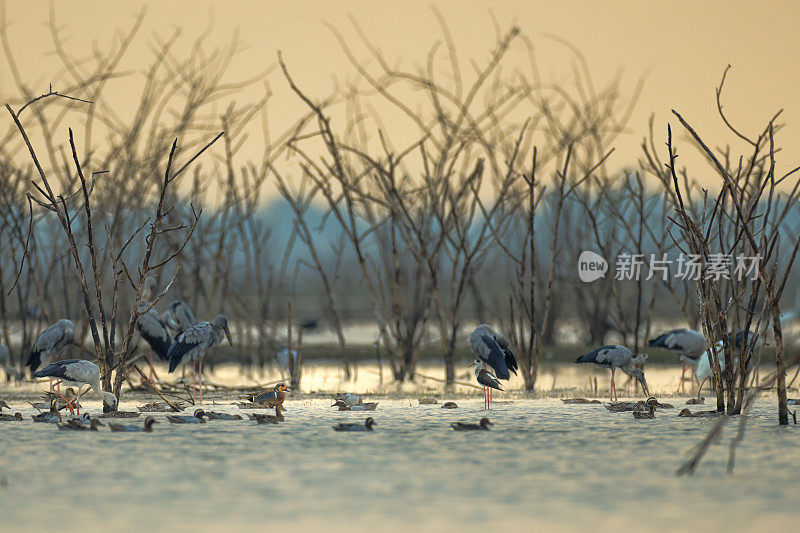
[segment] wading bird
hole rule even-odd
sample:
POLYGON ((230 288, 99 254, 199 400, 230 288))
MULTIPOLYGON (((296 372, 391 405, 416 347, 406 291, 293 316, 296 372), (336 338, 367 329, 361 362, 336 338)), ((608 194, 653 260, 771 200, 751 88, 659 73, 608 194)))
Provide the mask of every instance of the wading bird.
POLYGON ((172 302, 166 314, 166 323, 176 337, 188 327, 197 322, 191 309, 187 304, 177 299, 176 301, 172 302))
MULTIPOLYGON (((518 367, 515 355, 509 350, 509 341, 488 325, 482 323, 471 333, 469 341, 473 353, 482 364, 483 369, 491 369, 495 379, 509 380, 512 372, 516 375, 518 367)), ((485 406, 488 410, 491 400, 491 387, 484 384, 485 406)), ((479 374, 476 367, 476 376, 479 374)))
MULTIPOLYGON (((74 342, 74 325, 69 319, 62 319, 50 326, 41 333, 33 345, 26 364, 31 369, 31 373, 34 374, 40 366, 46 366, 54 362, 61 350, 74 342)), ((53 388, 53 382, 51 381, 51 391, 53 388)))
POLYGON ((478 424, 462 422, 460 421, 451 424, 451 427, 455 430, 459 431, 470 430, 487 430, 491 429, 487 426, 493 425, 488 418, 484 417, 480 419, 478 424))
POLYGON ((695 375, 696 361, 706 349, 706 340, 702 333, 696 331, 691 329, 675 329, 666 332, 648 342, 648 346, 653 347, 660 347, 677 353, 681 356, 682 368, 682 373, 677 390, 685 390, 685 374, 688 366, 691 369, 693 377, 695 375), (695 362, 693 365, 690 360, 695 362))
POLYGON ((474 372, 477 380, 484 387, 484 408, 488 410, 490 406, 491 390, 492 389, 503 391, 502 387, 499 381, 490 371, 486 369, 485 365, 481 360, 477 359, 469 366, 475 366, 474 372))
MULTIPOLYGON (((75 402, 77 413, 80 414, 80 406, 81 388, 85 385, 89 385, 94 393, 98 395, 102 401, 112 409, 116 410, 118 400, 112 393, 103 391, 100 382, 100 371, 98 366, 91 361, 75 359, 70 359, 50 364, 35 373, 33 377, 57 379, 64 384, 77 387, 77 394, 75 402)), ((68 400, 62 397, 66 404, 71 404, 68 400)))
POLYGON ((177 336, 175 341, 168 351, 169 365, 169 373, 173 372, 177 367, 192 362, 194 373, 192 392, 192 398, 194 402, 196 383, 199 375, 200 395, 199 400, 202 404, 202 361, 208 349, 218 345, 224 336, 233 347, 226 317, 220 314, 216 316, 212 322, 205 321, 194 323, 177 336))
POLYGON ((116 432, 152 432, 152 425, 159 422, 153 417, 149 416, 144 419, 143 425, 129 425, 111 422, 108 424, 111 431, 116 432))
POLYGON ((148 353, 149 373, 150 381, 153 382, 154 372, 153 359, 152 354, 154 353, 163 361, 169 361, 167 354, 172 343, 172 340, 168 331, 166 322, 162 320, 155 308, 147 309, 151 304, 150 300, 155 289, 156 282, 154 278, 148 277, 145 282, 145 291, 138 310, 142 314, 137 318, 136 327, 140 337, 146 341, 150 348, 148 353))
POLYGON ((591 363, 610 368, 611 372, 610 393, 612 402, 617 397, 615 381, 615 372, 618 368, 628 375, 637 379, 642 386, 644 393, 649 396, 649 391, 642 369, 631 367, 632 354, 631 350, 624 346, 618 345, 604 345, 576 359, 576 363, 591 363))
POLYGON ((373 431, 373 425, 376 423, 372 417, 368 417, 363 424, 357 423, 339 423, 331 427, 336 431, 348 431, 352 432, 357 431, 373 431))

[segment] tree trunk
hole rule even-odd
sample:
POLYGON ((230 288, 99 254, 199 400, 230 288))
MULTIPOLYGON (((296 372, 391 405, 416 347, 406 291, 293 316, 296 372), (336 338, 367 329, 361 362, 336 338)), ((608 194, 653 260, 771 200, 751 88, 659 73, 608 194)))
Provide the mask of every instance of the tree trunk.
POLYGON ((775 341, 775 346, 777 373, 777 378, 776 382, 778 397, 778 413, 779 425, 788 425, 788 409, 786 383, 786 370, 784 358, 784 351, 779 306, 777 300, 773 300, 771 306, 773 329, 775 341))

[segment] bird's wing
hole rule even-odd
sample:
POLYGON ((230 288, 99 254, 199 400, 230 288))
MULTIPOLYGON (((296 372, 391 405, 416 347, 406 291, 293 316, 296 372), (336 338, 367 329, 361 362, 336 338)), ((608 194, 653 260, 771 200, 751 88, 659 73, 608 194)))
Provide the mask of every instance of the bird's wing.
POLYGON ((32 351, 40 352, 41 351, 53 349, 58 343, 64 339, 65 335, 65 331, 58 323, 50 326, 39 336, 34 344, 32 351))
POLYGON ((510 374, 507 366, 506 365, 505 353, 492 336, 483 334, 481 338, 488 351, 488 357, 481 359, 494 369, 498 378, 503 379, 510 379, 510 374))
POLYGON ((501 385, 497 378, 487 371, 483 370, 478 374, 477 381, 481 384, 487 387, 493 388, 501 391, 503 390, 501 385))
POLYGON ((171 345, 172 340, 164 324, 155 309, 151 309, 150 311, 138 317, 136 325, 140 334, 162 360, 168 360, 167 353, 171 345))
POLYGON ((66 374, 68 365, 80 362, 82 360, 70 359, 53 363, 34 373, 34 377, 41 377, 60 378, 70 380, 71 378, 66 374))
POLYGON ((184 356, 192 350, 205 343, 211 335, 213 327, 210 322, 198 322, 190 326, 177 336, 176 340, 170 347, 167 353, 170 362, 169 367, 169 373, 182 364, 184 356))

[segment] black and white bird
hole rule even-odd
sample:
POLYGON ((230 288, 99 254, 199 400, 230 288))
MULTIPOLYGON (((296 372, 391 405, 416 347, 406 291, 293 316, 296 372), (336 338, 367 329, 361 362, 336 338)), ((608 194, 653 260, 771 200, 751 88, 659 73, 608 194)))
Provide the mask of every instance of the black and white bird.
POLYGON ((480 359, 476 359, 471 366, 475 366, 474 371, 477 381, 486 388, 492 388, 498 390, 503 391, 501 384, 497 378, 490 371, 486 369, 484 364, 480 359))
POLYGON ((648 346, 653 347, 660 347, 677 353, 681 356, 682 366, 682 373, 678 388, 680 391, 684 386, 687 367, 691 369, 693 374, 697 365, 696 362, 699 358, 706 348, 706 340, 703 334, 697 331, 690 329, 675 329, 663 333, 657 337, 648 341, 648 346), (694 360, 694 364, 686 360, 688 359, 694 360))
POLYGON ((612 402, 617 397, 615 381, 615 372, 618 368, 628 375, 638 380, 642 387, 645 394, 650 396, 643 370, 632 366, 632 361, 633 355, 631 350, 625 346, 617 345, 604 345, 576 359, 576 363, 591 363, 610 368, 611 372, 610 393, 612 402))
POLYGON ((150 380, 153 381, 154 371, 152 354, 154 353, 163 361, 168 361, 167 353, 172 343, 172 339, 168 331, 166 322, 162 320, 155 308, 147 309, 151 305, 150 301, 155 290, 156 284, 155 278, 149 277, 145 279, 145 290, 143 294, 143 298, 139 305, 138 311, 142 314, 137 318, 136 325, 137 330, 141 338, 146 341, 150 348, 148 355, 148 361, 150 369, 150 380))
MULTIPOLYGON (((99 396, 101 400, 115 411, 119 400, 111 393, 103 391, 100 382, 100 371, 98 366, 91 361, 75 359, 70 359, 53 363, 34 373, 34 377, 57 379, 67 385, 77 387, 77 398, 75 402, 77 412, 80 413, 80 398, 82 385, 89 385, 94 393, 99 396)), ((69 403, 66 398, 62 398, 65 402, 69 403)))
MULTIPOLYGON (((32 375, 42 366, 46 366, 52 364, 63 349, 74 342, 74 338, 75 330, 73 322, 67 319, 61 319, 41 333, 33 345, 26 364, 31 370, 32 375)), ((51 381, 51 391, 53 387, 51 381)))
POLYGON ((192 399, 194 400, 196 382, 199 374, 200 394, 200 403, 202 403, 202 360, 208 349, 218 345, 224 336, 233 347, 226 317, 220 314, 216 316, 212 322, 205 321, 194 323, 180 333, 168 351, 169 363, 169 372, 172 373, 177 367, 193 362, 194 375, 192 393, 192 399))
MULTIPOLYGON (((472 352, 481 363, 485 370, 491 370, 495 379, 509 380, 511 373, 517 374, 518 364, 514 355, 510 350, 510 345, 508 340, 490 326, 486 324, 481 324, 471 333, 469 341, 472 352)), ((491 387, 484 384, 485 406, 487 409, 491 402, 491 387)), ((480 373, 476 371, 476 376, 480 373)))
POLYGON ((187 304, 180 300, 172 302, 166 314, 166 324, 172 330, 174 337, 193 324, 197 322, 191 309, 187 304))

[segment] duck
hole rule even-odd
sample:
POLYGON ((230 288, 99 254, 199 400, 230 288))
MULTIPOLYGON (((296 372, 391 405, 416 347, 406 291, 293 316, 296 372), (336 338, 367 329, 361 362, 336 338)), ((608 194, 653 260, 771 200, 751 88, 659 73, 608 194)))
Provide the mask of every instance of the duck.
POLYGON ((50 408, 49 410, 36 415, 32 415, 32 420, 35 422, 51 423, 55 423, 62 422, 62 418, 57 406, 57 398, 52 398, 50 408))
POLYGON ((338 432, 345 431, 374 431, 372 427, 376 424, 372 417, 367 417, 363 424, 357 423, 339 423, 332 426, 334 430, 338 432))
POLYGON ((152 426, 156 423, 160 423, 153 416, 146 416, 142 425, 122 424, 114 422, 108 423, 109 427, 112 432, 147 432, 149 433, 153 431, 152 426))
POLYGON ((209 411, 205 413, 209 420, 242 420, 243 418, 241 415, 218 412, 209 411))
POLYGON ((470 430, 487 430, 491 429, 487 426, 493 425, 488 418, 484 417, 480 419, 478 424, 462 422, 460 421, 451 424, 451 427, 455 430, 459 431, 470 430))
POLYGON ((260 394, 248 396, 248 398, 253 404, 257 404, 266 407, 275 407, 278 405, 282 405, 286 397, 288 389, 284 383, 277 383, 272 390, 260 393, 260 394))
POLYGON ((44 402, 29 402, 29 404, 40 411, 50 410, 50 405, 52 400, 55 399, 57 408, 59 411, 70 407, 72 413, 77 406, 75 401, 77 397, 74 387, 67 387, 62 396, 55 392, 47 391, 42 395, 44 402), (64 401, 66 398, 67 402, 64 401))
POLYGON ((419 398, 418 402, 419 402, 420 405, 424 405, 428 404, 432 405, 434 404, 438 404, 438 400, 435 398, 423 397, 425 398, 419 398))
POLYGON ((85 430, 98 431, 99 427, 104 425, 101 421, 97 419, 80 417, 82 418, 73 418, 67 419, 65 422, 57 423, 59 430, 85 430))
POLYGON ((204 418, 207 414, 201 409, 196 409, 193 415, 166 415, 167 420, 171 423, 186 424, 193 424, 206 423, 206 420, 204 418))
POLYGON ((565 404, 601 404, 602 402, 597 399, 575 398, 561 398, 561 401, 565 404))
POLYGON ((657 401, 655 398, 651 398, 646 401, 647 411, 634 411, 632 416, 636 419, 655 419, 655 409, 657 401))
POLYGON ((282 411, 281 406, 276 406, 276 414, 274 415, 257 413, 253 413, 247 414, 251 420, 255 420, 259 424, 266 424, 264 423, 277 424, 285 420, 282 411))
POLYGON ((338 407, 338 411, 374 411, 379 403, 375 402, 360 403, 352 405, 347 404, 345 400, 339 399, 334 402, 331 407, 338 407))
POLYGON ((1 400, 0 401, 0 410, 1 412, 3 408, 10 409, 10 407, 5 401, 1 400))
POLYGON ((687 408, 683 408, 677 416, 680 417, 715 417, 720 415, 721 413, 714 411, 704 411, 692 412, 687 408))
POLYGON ((453 409, 458 408, 458 406, 455 402, 449 401, 447 402, 445 402, 441 407, 441 408, 446 409, 453 409))
POLYGON ((645 409, 645 401, 641 400, 636 402, 611 402, 603 405, 610 411, 615 412, 640 411, 645 409))
POLYGON ((354 393, 341 393, 333 395, 333 401, 342 400, 348 405, 354 405, 362 403, 362 399, 358 394, 354 393))
POLYGON ((107 413, 101 413, 96 416, 99 418, 138 418, 140 415, 140 413, 136 411, 118 411, 117 410, 107 413))
POLYGON ((17 412, 12 415, 3 413, 0 413, 0 421, 5 421, 9 422, 14 421, 22 421, 23 419, 23 415, 19 412, 17 412))

